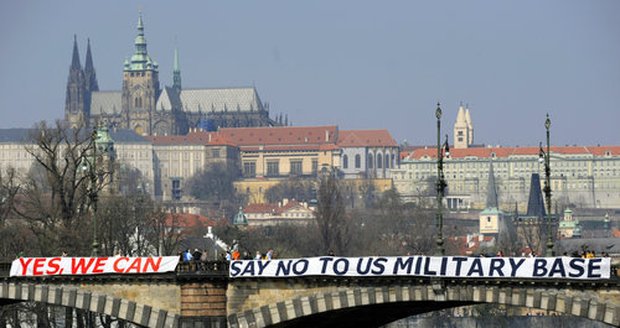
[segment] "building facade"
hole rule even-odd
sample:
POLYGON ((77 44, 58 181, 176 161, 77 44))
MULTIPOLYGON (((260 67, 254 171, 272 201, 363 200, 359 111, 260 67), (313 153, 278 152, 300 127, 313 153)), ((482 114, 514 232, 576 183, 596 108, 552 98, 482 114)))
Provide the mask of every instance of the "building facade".
POLYGON ((124 61, 122 90, 118 91, 99 91, 89 40, 88 44, 85 68, 81 68, 76 38, 74 38, 73 52, 67 85, 65 109, 65 119, 74 126, 104 122, 112 127, 133 130, 140 135, 185 135, 192 128, 198 127, 207 130, 213 131, 220 127, 275 126, 283 124, 282 119, 278 121, 269 118, 268 105, 263 103, 254 87, 182 89, 178 51, 175 48, 172 78, 172 86, 161 86, 158 63, 152 59, 148 52, 142 17, 139 16, 133 55, 124 61))
POLYGON ((400 162, 399 149, 398 145, 387 130, 342 130, 339 133, 337 146, 341 149, 341 170, 346 178, 390 178, 390 174, 391 170, 398 167, 400 162))
POLYGON ((282 201, 276 204, 258 204, 256 203, 247 205, 243 210, 243 212, 247 218, 247 221, 250 226, 262 226, 284 224, 308 224, 314 222, 316 208, 310 206, 305 202, 301 202, 294 200, 283 199, 282 201))
MULTIPOLYGON (((106 132, 105 141, 98 133, 97 142, 104 142, 112 146, 107 146, 113 154, 106 155, 106 163, 101 163, 97 165, 113 165, 114 169, 124 169, 135 168, 140 172, 145 183, 146 191, 152 194, 155 183, 155 179, 153 164, 153 147, 151 143, 141 136, 137 135, 132 131, 124 130, 111 130, 106 132)), ((8 169, 14 169, 20 177, 24 177, 33 169, 34 159, 28 148, 36 151, 36 147, 31 136, 35 131, 31 129, 0 129, 0 173, 5 174, 8 169)), ((58 151, 62 153, 63 150, 61 146, 58 151)), ((110 186, 121 188, 122 186, 114 185, 110 186)), ((65 160, 61 155, 58 159, 65 160)))
POLYGON ((225 141, 216 133, 200 133, 196 132, 181 136, 152 136, 147 138, 153 145, 153 163, 155 182, 154 195, 163 200, 180 200, 184 194, 185 184, 187 180, 197 173, 217 163, 239 167, 239 152, 236 146, 225 141))
POLYGON ((223 128, 218 131, 221 137, 240 147, 241 168, 244 179, 260 179, 269 178, 273 179, 295 177, 316 177, 318 172, 332 168, 340 168, 340 158, 341 150, 337 147, 338 131, 337 126, 321 126, 317 127, 286 127, 258 128, 223 128))
MULTIPOLYGON (((447 185, 446 204, 451 211, 484 210, 491 164, 493 166, 500 208, 512 210, 517 203, 523 211, 528 198, 530 176, 534 173, 544 175, 544 165, 540 160, 540 147, 520 147, 482 146, 473 144, 473 127, 469 109, 462 106, 458 110, 457 119, 454 125, 454 146, 444 161, 444 172, 447 185)), ((607 208, 620 208, 620 146, 598 146, 551 146, 550 151, 551 183, 553 203, 572 207, 607 208)), ((435 195, 435 184, 437 173, 437 148, 426 146, 402 152, 400 167, 391 171, 395 186, 406 201, 416 201, 435 195)))
MULTIPOLYGON (((515 203, 526 204, 529 191, 529 178, 532 173, 544 174, 544 168, 539 161, 539 147, 480 147, 478 148, 452 149, 448 158, 444 159, 444 170, 447 183, 447 205, 451 210, 482 209, 484 206, 490 163, 493 162, 496 177, 500 207, 505 208, 514 208, 515 203)), ((595 146, 589 147, 551 146, 551 184, 553 201, 576 207, 607 208, 620 208, 620 146, 595 146)), ((432 194, 436 177, 436 148, 419 148, 411 152, 402 154, 400 169, 392 170, 392 176, 396 187, 406 200, 410 201, 432 194)))

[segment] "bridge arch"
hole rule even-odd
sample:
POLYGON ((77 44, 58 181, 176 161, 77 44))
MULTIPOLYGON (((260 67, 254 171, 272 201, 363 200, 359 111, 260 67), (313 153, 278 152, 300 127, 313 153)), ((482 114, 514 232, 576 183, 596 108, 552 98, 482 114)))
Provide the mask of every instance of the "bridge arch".
MULTIPOLYGON (((304 319, 315 319, 321 322, 321 316, 335 311, 339 311, 351 316, 355 315, 355 311, 382 311, 382 316, 389 316, 391 311, 395 311, 389 321, 381 322, 383 324, 412 315, 460 306, 485 303, 523 307, 545 310, 582 317, 620 327, 620 308, 613 304, 599 299, 594 292, 549 288, 472 285, 443 286, 442 285, 394 285, 387 287, 367 287, 367 286, 343 288, 333 291, 320 292, 309 296, 296 297, 233 314, 228 316, 228 325, 235 328, 276 326, 276 327, 299 326, 313 326, 313 324, 296 325, 304 319)), ((370 323, 362 326, 376 326, 370 323)))
POLYGON ((112 297, 108 295, 81 290, 76 287, 64 286, 31 284, 9 283, 4 282, 0 284, 0 300, 11 301, 28 301, 46 303, 51 305, 55 305, 81 309, 114 317, 143 326, 152 327, 175 327, 179 320, 179 316, 171 314, 164 310, 151 307, 149 305, 137 303, 133 301, 112 297))

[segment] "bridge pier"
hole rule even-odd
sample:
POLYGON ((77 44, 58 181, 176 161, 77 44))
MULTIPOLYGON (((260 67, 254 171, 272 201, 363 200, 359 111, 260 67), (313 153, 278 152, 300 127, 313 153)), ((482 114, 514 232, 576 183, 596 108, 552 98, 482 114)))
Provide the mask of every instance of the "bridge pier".
POLYGON ((226 306, 226 297, 227 283, 223 281, 209 281, 207 282, 190 282, 181 284, 181 315, 179 319, 179 328, 223 328, 227 327, 226 306))

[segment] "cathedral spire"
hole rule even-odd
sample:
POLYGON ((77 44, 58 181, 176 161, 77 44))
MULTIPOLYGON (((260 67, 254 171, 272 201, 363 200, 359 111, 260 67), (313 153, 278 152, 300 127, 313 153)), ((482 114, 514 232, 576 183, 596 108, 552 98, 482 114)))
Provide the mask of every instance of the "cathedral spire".
POLYGON ((84 123, 85 117, 85 89, 84 72, 81 66, 80 62, 76 35, 74 35, 73 50, 72 59, 66 88, 65 109, 65 119, 73 126, 77 126, 84 123))
POLYGON ((178 50, 175 46, 174 56, 173 71, 176 72, 180 72, 179 63, 178 50))
POLYGON ((81 66, 80 62, 78 49, 77 42, 77 37, 74 33, 74 36, 73 51, 72 58, 71 69, 81 69, 81 66))
POLYGON ((493 165, 491 161, 489 164, 489 175, 488 180, 487 191, 486 208, 498 208, 498 198, 495 180, 494 173, 493 165))
POLYGON ((87 91, 99 91, 98 84, 92 58, 90 42, 90 39, 88 39, 87 44, 87 50, 85 62, 85 66, 84 71, 87 91))
POLYGON ((179 59, 178 50, 175 46, 174 54, 173 71, 173 88, 179 92, 180 92, 182 84, 181 83, 181 73, 179 63, 179 59))
POLYGON ((138 32, 135 38, 134 43, 135 50, 133 55, 131 57, 129 66, 125 62, 125 66, 124 71, 139 71, 150 70, 157 71, 158 67, 157 63, 152 60, 149 56, 147 52, 147 43, 144 34, 144 25, 143 23, 142 14, 140 13, 138 20, 137 28, 138 32))
POLYGON ((135 54, 146 55, 147 53, 147 45, 146 40, 144 36, 144 26, 142 18, 142 14, 140 12, 139 16, 138 23, 137 27, 138 33, 135 39, 134 46, 135 44, 135 54))
POLYGON ((94 70, 92 58, 90 43, 90 39, 88 37, 87 42, 87 49, 85 63, 85 71, 92 70, 94 70))
POLYGON ((139 32, 139 35, 144 35, 144 26, 143 24, 142 15, 140 11, 139 15, 137 28, 139 32))

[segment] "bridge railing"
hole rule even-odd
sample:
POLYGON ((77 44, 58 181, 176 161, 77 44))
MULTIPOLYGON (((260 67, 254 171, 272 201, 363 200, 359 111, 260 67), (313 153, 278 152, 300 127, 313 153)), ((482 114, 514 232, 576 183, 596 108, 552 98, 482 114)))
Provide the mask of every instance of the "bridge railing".
POLYGON ((180 262, 177 266, 175 270, 176 274, 185 275, 191 274, 193 275, 198 274, 205 275, 224 276, 228 276, 228 261, 191 261, 189 262, 180 262))

